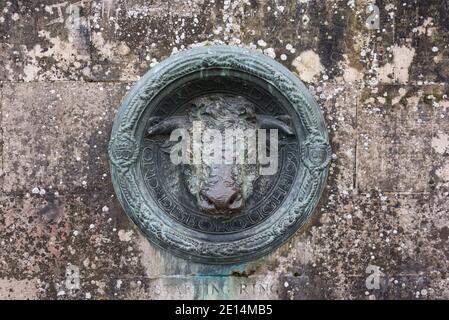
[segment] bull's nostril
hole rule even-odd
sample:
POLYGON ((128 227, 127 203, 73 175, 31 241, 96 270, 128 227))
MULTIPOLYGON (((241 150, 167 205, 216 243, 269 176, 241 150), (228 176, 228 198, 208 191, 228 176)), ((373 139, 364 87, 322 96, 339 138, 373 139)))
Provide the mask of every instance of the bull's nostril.
POLYGON ((235 194, 229 199, 228 204, 232 205, 234 203, 240 200, 241 198, 241 197, 240 193, 236 194, 235 194))
POLYGON ((202 194, 201 195, 201 201, 202 203, 207 205, 209 207, 213 208, 215 207, 215 203, 208 197, 202 194))
POLYGON ((200 194, 198 201, 199 208, 203 211, 206 212, 211 212, 215 210, 216 209, 214 204, 213 203, 208 197, 203 194, 200 194))
POLYGON ((242 195, 241 192, 236 192, 230 197, 227 203, 227 208, 230 209, 235 210, 240 209, 243 203, 242 199, 242 195))
POLYGON ((237 192, 229 193, 213 194, 205 192, 200 192, 199 205, 201 210, 207 212, 226 213, 227 211, 232 212, 239 210, 243 207, 243 199, 242 195, 240 191, 235 191, 237 192))

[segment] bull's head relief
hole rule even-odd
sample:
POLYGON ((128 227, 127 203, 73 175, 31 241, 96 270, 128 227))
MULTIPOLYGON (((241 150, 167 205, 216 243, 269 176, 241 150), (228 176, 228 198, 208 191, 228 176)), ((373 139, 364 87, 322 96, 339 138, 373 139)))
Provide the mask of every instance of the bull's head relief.
POLYGON ((260 166, 272 166, 271 174, 275 174, 278 168, 279 147, 290 137, 295 135, 288 115, 278 116, 257 114, 254 105, 241 96, 234 96, 227 94, 214 94, 195 99, 189 106, 188 114, 182 116, 176 115, 163 118, 150 118, 146 138, 163 135, 167 139, 160 149, 164 153, 183 152, 187 153, 179 156, 186 161, 173 165, 180 165, 175 174, 181 175, 180 181, 186 185, 189 192, 195 197, 198 208, 203 212, 216 215, 231 215, 240 213, 244 209, 246 200, 251 197, 254 183, 263 171, 260 166), (206 155, 210 150, 214 161, 207 161, 206 155), (194 155, 192 144, 199 144, 195 151, 199 155, 194 155), (176 144, 181 144, 184 146, 176 149, 176 144), (208 130, 214 134, 211 140, 208 130), (179 139, 176 132, 180 132, 179 139), (195 132, 196 128, 201 132, 195 132))
POLYGON ((194 49, 177 54, 162 62, 141 78, 125 99, 118 113, 113 127, 109 150, 113 183, 118 197, 126 212, 152 242, 190 260, 209 263, 227 263, 240 262, 260 256, 282 243, 307 221, 317 203, 325 182, 330 156, 330 150, 323 118, 316 102, 298 78, 281 65, 266 56, 245 49, 225 46, 214 46, 194 49))

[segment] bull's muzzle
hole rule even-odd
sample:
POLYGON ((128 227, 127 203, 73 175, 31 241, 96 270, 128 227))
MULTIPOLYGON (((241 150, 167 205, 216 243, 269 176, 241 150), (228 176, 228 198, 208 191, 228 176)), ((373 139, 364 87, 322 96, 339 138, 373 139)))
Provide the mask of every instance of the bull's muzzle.
POLYGON ((239 212, 243 209, 244 203, 242 194, 240 190, 233 189, 229 190, 225 188, 215 187, 217 188, 203 190, 201 191, 198 205, 201 211, 209 213, 222 214, 230 214, 239 212))

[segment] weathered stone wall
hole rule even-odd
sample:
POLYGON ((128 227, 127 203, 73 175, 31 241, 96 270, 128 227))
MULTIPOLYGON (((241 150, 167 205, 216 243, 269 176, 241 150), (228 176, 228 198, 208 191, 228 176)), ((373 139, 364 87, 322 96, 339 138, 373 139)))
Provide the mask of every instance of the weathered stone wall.
POLYGON ((449 298, 449 159, 449 87, 449 0, 394 0, 376 1, 380 14, 379 29, 365 24, 374 14, 368 10, 369 0, 83 0, 1 0, 0 5, 0 170, 0 298, 111 298, 281 298, 288 299, 329 298, 346 299, 449 298), (282 247, 263 259, 246 264, 222 267, 195 264, 176 258, 150 245, 127 218, 115 197, 110 179, 106 148, 114 116, 122 98, 135 80, 147 70, 172 53, 209 42, 232 44, 260 50, 279 61, 305 81, 323 109, 330 134, 334 156, 328 186, 312 222, 282 247))

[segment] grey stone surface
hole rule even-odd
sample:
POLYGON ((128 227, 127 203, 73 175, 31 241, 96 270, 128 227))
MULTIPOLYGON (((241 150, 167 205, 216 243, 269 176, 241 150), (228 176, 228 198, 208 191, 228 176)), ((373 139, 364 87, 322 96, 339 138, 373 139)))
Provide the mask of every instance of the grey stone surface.
POLYGON ((36 188, 51 192, 54 190, 59 192, 80 190, 89 191, 99 190, 110 192, 109 183, 109 165, 105 151, 117 106, 126 91, 126 84, 61 82, 56 83, 44 82, 32 83, 5 83, 2 92, 3 164, 3 191, 9 193, 36 193, 36 188))
POLYGON ((433 90, 438 88, 426 86, 422 87, 410 86, 386 85, 380 87, 376 93, 365 96, 358 113, 358 162, 357 173, 358 187, 361 192, 367 192, 374 190, 392 193, 429 193, 431 185, 430 178, 434 156, 434 151, 431 144, 432 137, 436 132, 435 122, 437 113, 430 97, 433 90))
POLYGON ((48 80, 80 80, 90 78, 90 37, 89 16, 90 6, 88 1, 81 0, 59 1, 44 1, 34 0, 32 1, 3 1, 0 5, 0 44, 2 61, 0 65, 0 80, 18 80, 25 81, 48 80))
POLYGON ((299 299, 323 298, 358 299, 449 298, 448 250, 449 224, 449 183, 448 16, 448 1, 383 1, 380 5, 380 30, 366 29, 368 1, 307 0, 291 1, 226 0, 158 1, 53 1, 34 0, 30 1, 1 1, 0 6, 0 148, 1 152, 0 243, 0 298, 111 299, 214 298, 299 299), (106 148, 114 115, 130 83, 167 56, 177 51, 209 42, 217 42, 257 49, 281 62, 306 82, 324 111, 334 155, 328 184, 314 219, 287 243, 266 257, 246 264, 217 267, 188 263, 150 245, 128 219, 115 198, 110 180, 106 148))

